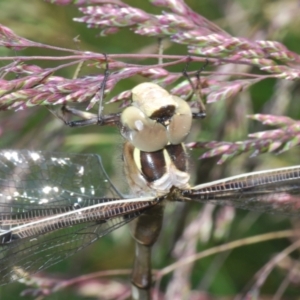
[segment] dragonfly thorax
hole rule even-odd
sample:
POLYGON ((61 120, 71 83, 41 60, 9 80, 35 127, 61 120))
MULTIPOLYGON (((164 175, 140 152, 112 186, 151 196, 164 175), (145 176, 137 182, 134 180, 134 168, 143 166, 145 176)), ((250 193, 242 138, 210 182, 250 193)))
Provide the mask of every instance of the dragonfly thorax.
POLYGON ((134 147, 129 141, 124 144, 123 155, 124 165, 126 178, 133 193, 140 195, 151 195, 158 196, 166 194, 174 186, 184 189, 189 188, 189 183, 190 176, 188 172, 188 160, 184 145, 183 144, 173 145, 168 145, 163 149, 153 152, 148 152, 142 151, 134 147))

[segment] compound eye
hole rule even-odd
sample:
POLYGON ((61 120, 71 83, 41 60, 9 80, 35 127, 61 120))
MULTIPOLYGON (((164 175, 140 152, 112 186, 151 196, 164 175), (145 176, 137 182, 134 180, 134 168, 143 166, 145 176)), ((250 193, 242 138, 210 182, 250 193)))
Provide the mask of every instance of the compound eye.
POLYGON ((170 143, 175 145, 181 143, 185 140, 191 129, 192 121, 192 114, 191 109, 187 102, 176 96, 173 96, 173 100, 177 103, 177 107, 169 125, 167 128, 168 139, 170 143))
MULTIPOLYGON (((143 111, 147 117, 156 118, 160 118, 161 114, 165 113, 171 116, 175 109, 173 100, 171 95, 164 89, 158 85, 153 83, 145 82, 138 85, 132 89, 132 97, 133 105, 143 111)), ((168 117, 166 114, 164 117, 168 117)))
POLYGON ((142 151, 148 152, 152 152, 157 151, 164 148, 168 143, 166 128, 161 124, 157 122, 146 117, 144 113, 138 108, 133 106, 130 106, 123 111, 121 115, 122 131, 121 129, 122 134, 126 139, 132 143, 132 145, 142 151))

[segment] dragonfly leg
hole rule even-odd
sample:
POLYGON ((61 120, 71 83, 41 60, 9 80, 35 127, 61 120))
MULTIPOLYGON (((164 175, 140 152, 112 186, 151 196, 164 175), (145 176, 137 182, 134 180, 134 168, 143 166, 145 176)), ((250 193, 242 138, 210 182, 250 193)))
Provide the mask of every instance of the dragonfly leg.
POLYGON ((102 116, 100 122, 98 116, 95 114, 79 110, 67 106, 63 106, 60 111, 60 113, 59 114, 56 110, 55 112, 51 107, 47 106, 47 109, 57 117, 62 120, 65 124, 71 127, 80 127, 92 125, 106 126, 107 125, 115 126, 115 125, 119 126, 120 122, 120 113, 109 114, 102 116), (68 119, 68 115, 70 115, 77 116, 81 118, 80 120, 70 121, 68 119))
POLYGON ((98 117, 98 115, 82 111, 67 106, 63 106, 62 111, 63 115, 65 116, 68 114, 80 117, 81 119, 82 120, 68 121, 65 117, 61 118, 64 122, 67 125, 71 127, 79 127, 92 125, 96 125, 103 126, 110 125, 115 126, 113 125, 118 125, 120 121, 120 113, 109 114, 101 116, 101 118, 98 117))
POLYGON ((115 125, 119 123, 120 115, 119 113, 107 115, 102 115, 104 94, 106 85, 109 75, 109 65, 107 55, 103 53, 105 60, 105 67, 103 79, 100 85, 98 90, 93 97, 92 101, 96 99, 99 103, 98 109, 98 113, 94 114, 75 109, 70 107, 65 104, 62 106, 59 113, 53 109, 48 104, 47 109, 60 119, 67 125, 71 127, 79 127, 93 125, 98 125, 102 126, 109 125, 115 125), (80 120, 70 121, 68 119, 68 115, 76 116, 81 118, 80 120))
POLYGON ((197 99, 197 104, 199 111, 197 112, 193 112, 193 118, 196 119, 201 118, 205 118, 206 114, 205 104, 202 102, 203 96, 201 90, 201 85, 200 74, 208 64, 207 60, 204 65, 197 71, 195 75, 196 77, 196 86, 193 82, 190 77, 190 76, 187 71, 192 58, 188 57, 187 60, 184 70, 182 72, 183 76, 187 79, 191 86, 193 91, 187 100, 189 100, 194 96, 192 95, 196 95, 197 99))

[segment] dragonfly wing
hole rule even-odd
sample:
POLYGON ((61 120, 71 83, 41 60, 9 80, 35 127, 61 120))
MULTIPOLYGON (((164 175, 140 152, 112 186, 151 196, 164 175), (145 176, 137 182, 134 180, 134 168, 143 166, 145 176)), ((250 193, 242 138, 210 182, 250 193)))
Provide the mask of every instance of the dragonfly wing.
POLYGON ((256 210, 262 212, 266 212, 282 214, 292 216, 300 216, 300 166, 294 166, 294 167, 249 173, 220 180, 196 186, 193 189, 184 191, 183 196, 194 201, 207 202, 219 205, 228 205, 249 210, 256 210))
POLYGON ((0 150, 0 284, 4 284, 26 276, 24 272, 33 273, 46 268, 68 257, 94 242, 101 237, 132 220, 143 212, 144 204, 130 204, 132 199, 127 199, 127 205, 120 205, 107 198, 112 196, 118 198, 122 202, 121 196, 111 183, 102 165, 100 156, 94 155, 89 155, 54 153, 23 150, 0 150), (64 214, 70 219, 63 219, 64 214), (111 203, 106 209, 107 202, 111 203))
POLYGON ((55 231, 39 236, 16 240, 4 245, 0 249, 0 285, 26 277, 26 273, 31 274, 47 268, 72 255, 98 240, 101 237, 122 226, 142 213, 136 212, 121 217, 109 219, 108 221, 86 223, 80 224, 60 230, 55 231))
POLYGON ((87 155, 75 154, 51 153, 38 151, 20 150, 0 150, 0 213, 24 212, 28 210, 46 207, 73 205, 79 203, 81 207, 92 205, 88 199, 91 197, 106 197, 123 198, 110 181, 102 165, 100 156, 92 154, 87 155))

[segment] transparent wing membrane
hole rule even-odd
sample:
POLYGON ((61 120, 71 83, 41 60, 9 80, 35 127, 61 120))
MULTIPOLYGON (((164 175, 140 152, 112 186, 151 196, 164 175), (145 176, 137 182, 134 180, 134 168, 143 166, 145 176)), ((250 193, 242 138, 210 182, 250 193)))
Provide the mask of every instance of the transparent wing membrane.
POLYGON ((23 150, 19 151, 11 150, 2 150, 0 153, 0 213, 6 213, 19 212, 44 207, 64 206, 68 205, 73 206, 78 204, 82 207, 91 205, 89 197, 109 197, 120 198, 121 196, 110 181, 104 170, 99 156, 92 154, 88 155, 72 154, 52 153, 23 150))
POLYGON ((24 277, 24 272, 34 273, 50 266, 70 256, 98 239, 142 214, 145 209, 155 205, 158 201, 150 201, 152 198, 120 199, 120 195, 110 181, 103 168, 100 157, 96 155, 87 155, 52 153, 28 151, 1 150, 0 156, 0 284, 4 284, 24 277))
POLYGON ((300 216, 300 166, 293 166, 295 167, 284 168, 245 174, 228 178, 196 186, 193 189, 184 191, 183 196, 195 201, 213 203, 219 205, 228 205, 249 210, 254 210, 262 212, 278 213, 291 216, 300 216))
POLYGON ((139 215, 139 213, 130 215, 126 218, 114 218, 103 223, 91 222, 68 227, 63 230, 58 230, 50 232, 46 234, 39 235, 34 238, 30 237, 13 241, 8 244, 2 245, 0 255, 0 272, 1 276, 0 280, 0 284, 5 284, 20 279, 24 276, 23 272, 33 273, 44 269, 74 254, 97 240, 101 237, 116 229, 130 221, 134 218, 139 215), (16 272, 21 269, 22 272, 16 272))

